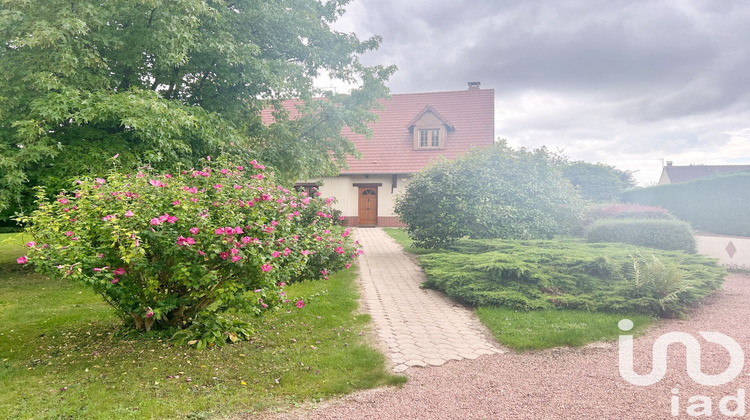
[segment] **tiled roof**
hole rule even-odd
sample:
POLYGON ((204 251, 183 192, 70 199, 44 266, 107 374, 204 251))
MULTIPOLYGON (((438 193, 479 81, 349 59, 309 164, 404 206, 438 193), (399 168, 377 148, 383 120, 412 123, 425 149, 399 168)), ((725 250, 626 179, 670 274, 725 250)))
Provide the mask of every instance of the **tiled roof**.
POLYGON ((670 183, 688 182, 700 178, 720 174, 743 171, 750 171, 750 165, 691 165, 689 166, 666 166, 663 168, 669 179, 670 183))
MULTIPOLYGON (((442 156, 452 159, 465 152, 473 146, 488 146, 494 143, 494 89, 470 89, 460 91, 400 94, 393 94, 390 99, 380 101, 383 108, 375 111, 379 117, 378 121, 371 123, 372 137, 368 139, 347 129, 342 133, 354 143, 363 156, 359 160, 352 158, 347 159, 348 169, 342 170, 342 174, 401 174, 417 172, 442 156), (409 128, 426 111, 432 112, 443 121, 450 125, 444 149, 413 150, 413 135, 409 128)), ((286 102, 284 107, 291 111, 290 116, 294 117, 296 113, 294 106, 300 102, 286 102)), ((264 123, 269 124, 273 121, 268 112, 264 112, 262 118, 264 123)))

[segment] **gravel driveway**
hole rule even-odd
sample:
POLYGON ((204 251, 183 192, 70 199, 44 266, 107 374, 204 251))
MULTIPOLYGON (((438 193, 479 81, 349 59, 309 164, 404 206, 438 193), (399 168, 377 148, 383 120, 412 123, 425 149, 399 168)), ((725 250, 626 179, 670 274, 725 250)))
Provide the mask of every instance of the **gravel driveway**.
MULTIPOLYGON (((651 386, 634 386, 623 380, 619 375, 617 343, 598 343, 578 349, 562 348, 534 352, 487 355, 474 360, 451 361, 442 366, 408 369, 409 382, 400 389, 382 389, 366 391, 274 418, 357 419, 570 419, 584 418, 607 419, 654 419, 693 418, 688 414, 708 413, 708 403, 713 418, 726 418, 721 412, 721 400, 727 396, 735 396, 750 386, 749 363, 738 378, 722 386, 704 386, 696 383, 686 374, 684 346, 670 345, 667 374, 662 380, 651 386), (673 401, 677 402, 677 416, 672 415, 673 401)), ((702 346, 702 371, 707 374, 721 373, 729 364, 729 355, 720 345, 707 343, 696 334, 700 331, 719 331, 731 337, 750 355, 750 274, 732 274, 727 278, 724 290, 716 293, 706 305, 694 310, 689 320, 664 320, 635 341, 635 371, 644 374, 650 372, 652 343, 662 334, 673 331, 689 332, 700 341, 702 346)), ((725 399, 724 412, 738 412, 737 404, 725 399)))

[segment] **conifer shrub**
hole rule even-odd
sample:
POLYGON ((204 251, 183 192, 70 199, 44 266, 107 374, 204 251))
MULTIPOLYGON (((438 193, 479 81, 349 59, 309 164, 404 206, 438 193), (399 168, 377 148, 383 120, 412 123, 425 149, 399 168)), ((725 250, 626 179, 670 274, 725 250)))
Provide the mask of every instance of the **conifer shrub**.
POLYGON ((571 238, 562 240, 461 240, 444 248, 420 256, 420 262, 428 276, 425 286, 443 291, 452 297, 473 306, 500 306, 520 310, 531 310, 561 308, 606 312, 627 312, 666 317, 683 316, 688 308, 700 302, 722 285, 726 271, 711 258, 679 251, 668 251, 602 243, 592 244, 571 238))

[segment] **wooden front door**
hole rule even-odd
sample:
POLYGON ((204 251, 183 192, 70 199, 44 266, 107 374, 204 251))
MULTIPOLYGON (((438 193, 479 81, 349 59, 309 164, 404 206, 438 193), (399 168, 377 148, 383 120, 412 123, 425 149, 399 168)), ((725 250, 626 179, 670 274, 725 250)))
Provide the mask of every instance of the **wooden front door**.
POLYGON ((372 186, 368 187, 359 186, 359 198, 358 221, 359 226, 377 226, 377 203, 378 199, 377 194, 377 187, 372 186))

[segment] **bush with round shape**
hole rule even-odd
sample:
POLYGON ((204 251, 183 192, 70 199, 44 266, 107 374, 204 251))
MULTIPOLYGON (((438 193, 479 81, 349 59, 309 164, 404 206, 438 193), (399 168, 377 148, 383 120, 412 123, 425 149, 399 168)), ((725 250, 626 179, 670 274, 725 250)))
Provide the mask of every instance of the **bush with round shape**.
MULTIPOLYGON (((198 319, 201 325, 232 325, 226 322, 210 322, 227 309, 239 309, 261 313, 284 302, 283 286, 288 283, 325 277, 328 272, 348 267, 361 250, 347 242, 349 231, 336 225, 331 214, 332 199, 307 196, 274 184, 273 174, 265 173, 263 165, 253 161, 246 168, 223 160, 216 163, 205 161, 205 167, 160 174, 146 168, 135 174, 112 173, 105 178, 79 180, 73 191, 63 191, 51 201, 46 200, 44 190, 39 191, 38 210, 21 219, 34 239, 27 244, 29 255, 19 258, 19 263, 32 263, 39 271, 88 284, 113 307, 118 315, 139 330, 158 328, 185 328, 198 319)), ((238 334, 210 331, 203 343, 234 341, 238 334)))
POLYGON ((545 238, 572 232, 580 226, 581 212, 584 201, 569 182, 560 173, 557 157, 544 149, 529 151, 525 149, 514 150, 502 142, 492 147, 472 150, 452 161, 442 160, 423 170, 412 178, 394 207, 401 221, 408 225, 408 232, 417 247, 439 247, 463 237, 476 238, 514 238, 518 239, 545 238))

